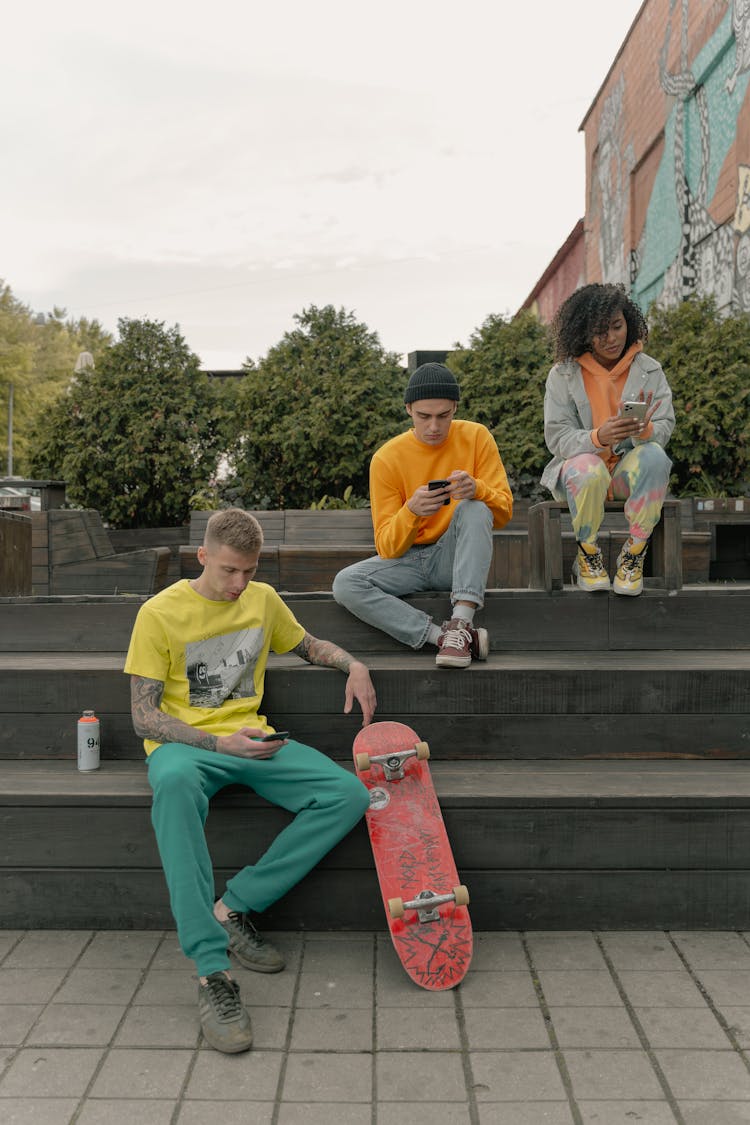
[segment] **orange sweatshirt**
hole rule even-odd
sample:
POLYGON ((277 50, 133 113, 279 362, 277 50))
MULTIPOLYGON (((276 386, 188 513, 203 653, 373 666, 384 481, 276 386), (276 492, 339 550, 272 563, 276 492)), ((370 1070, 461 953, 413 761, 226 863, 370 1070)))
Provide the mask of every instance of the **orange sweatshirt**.
MULTIPOLYGON (((624 354, 612 369, 608 369, 599 364, 590 352, 576 358, 581 368, 584 387, 591 407, 593 426, 591 432, 591 441, 600 448, 600 455, 611 472, 620 457, 608 446, 601 446, 597 436, 597 431, 608 419, 617 415, 619 406, 632 362, 636 354, 642 350, 642 343, 636 342, 624 354)), ((641 440, 648 440, 653 431, 651 423, 640 434, 641 440)))
POLYGON ((434 479, 446 479, 453 470, 467 471, 476 481, 475 499, 483 501, 492 511, 494 528, 501 529, 512 516, 512 495, 495 440, 484 425, 464 420, 453 420, 445 441, 436 447, 417 440, 412 430, 389 440, 373 455, 370 468, 370 492, 376 549, 381 558, 399 558, 413 545, 434 543, 445 533, 455 510, 455 500, 430 517, 420 517, 413 514, 406 505, 416 489, 434 479))

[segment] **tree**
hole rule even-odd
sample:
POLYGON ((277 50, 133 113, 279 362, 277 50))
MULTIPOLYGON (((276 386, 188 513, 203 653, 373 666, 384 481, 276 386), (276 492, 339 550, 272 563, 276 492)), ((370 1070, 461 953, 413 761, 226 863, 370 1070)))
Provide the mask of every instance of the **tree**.
POLYGON ((28 400, 27 392, 32 380, 34 357, 34 330, 29 309, 14 297, 9 286, 0 280, 0 415, 5 423, 0 434, 0 447, 3 457, 2 470, 4 474, 8 454, 7 431, 7 421, 10 410, 10 389, 12 384, 13 390, 14 472, 21 444, 17 438, 19 418, 23 418, 24 408, 28 400))
POLYGON ((676 423, 668 448, 673 464, 671 487, 676 494, 743 495, 750 484, 750 316, 746 313, 724 316, 719 313, 712 298, 692 298, 668 309, 652 307, 649 314, 650 332, 647 349, 663 366, 673 394, 676 423))
POLYGON ((482 423, 490 429, 497 442, 514 494, 527 497, 540 495, 539 478, 550 455, 544 443, 543 426, 543 403, 546 378, 552 363, 552 350, 548 330, 533 314, 525 311, 510 319, 494 314, 489 316, 470 338, 469 347, 453 350, 445 361, 457 376, 461 389, 460 415, 482 423))
POLYGON ((407 420, 403 408, 404 375, 396 354, 385 352, 376 334, 354 318, 354 313, 328 305, 319 309, 312 305, 293 317, 297 325, 256 365, 249 359, 245 366, 246 376, 238 393, 238 417, 246 421, 232 458, 236 476, 233 487, 248 507, 306 507, 328 495, 341 497, 350 485, 356 498, 368 495, 369 458, 382 441, 400 431, 407 420))
MULTIPOLYGON (((96 359, 112 340, 97 321, 65 319, 65 310, 56 308, 49 314, 35 313, 16 299, 7 285, 0 281, 0 401, 3 418, 8 416, 9 388, 13 384, 13 457, 15 475, 22 475, 29 470, 29 444, 32 421, 36 415, 44 413, 70 379, 78 354, 84 350, 89 351, 96 359)), ((3 427, 0 448, 7 458, 6 427, 3 427)))
POLYGON ((181 525, 189 516, 191 495, 214 474, 221 447, 218 401, 206 375, 200 370, 198 357, 190 351, 177 326, 167 329, 161 321, 121 319, 118 323, 119 340, 104 352, 95 368, 75 376, 53 407, 37 417, 32 467, 37 474, 66 480, 68 500, 75 505, 97 508, 105 521, 122 528, 181 525))

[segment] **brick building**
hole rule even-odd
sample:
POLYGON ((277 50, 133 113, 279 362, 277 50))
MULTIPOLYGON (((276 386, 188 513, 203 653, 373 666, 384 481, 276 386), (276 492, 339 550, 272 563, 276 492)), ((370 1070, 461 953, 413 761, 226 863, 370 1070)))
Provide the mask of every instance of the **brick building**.
POLYGON ((534 308, 547 321, 558 303, 584 281, 622 281, 645 310, 654 301, 671 305, 692 294, 713 295, 720 309, 750 310, 750 0, 645 0, 581 126, 586 138, 586 211, 583 226, 580 273, 570 266, 570 236, 522 306, 534 308))

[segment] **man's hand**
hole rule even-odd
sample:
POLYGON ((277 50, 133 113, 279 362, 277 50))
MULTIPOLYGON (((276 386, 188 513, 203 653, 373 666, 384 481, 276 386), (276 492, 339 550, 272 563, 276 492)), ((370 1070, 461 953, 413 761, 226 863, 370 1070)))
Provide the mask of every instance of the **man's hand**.
POLYGON ((244 727, 230 735, 218 736, 216 740, 216 752, 247 759, 268 759, 274 756, 282 746, 286 744, 286 740, 276 740, 262 743, 258 741, 265 733, 262 729, 244 727))
POLYGON ((451 494, 449 487, 441 489, 430 490, 426 484, 417 488, 413 494, 406 502, 407 508, 416 516, 423 518, 433 515, 441 508, 445 501, 451 494))
POLYGON ((450 493, 451 498, 455 500, 460 500, 473 499, 476 494, 476 481, 468 472, 461 470, 455 470, 451 472, 449 479, 451 480, 450 493))
POLYGON ((377 704, 375 691, 367 667, 359 661, 353 661, 350 666, 346 684, 344 713, 349 714, 352 710, 354 698, 358 701, 362 711, 363 719, 362 726, 367 726, 372 720, 377 704))

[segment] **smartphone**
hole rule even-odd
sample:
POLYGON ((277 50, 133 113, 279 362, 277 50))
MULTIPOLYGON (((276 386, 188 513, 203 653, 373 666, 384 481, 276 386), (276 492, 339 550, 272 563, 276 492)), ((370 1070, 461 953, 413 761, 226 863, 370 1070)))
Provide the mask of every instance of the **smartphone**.
MULTIPOLYGON (((450 486, 451 482, 450 480, 433 480, 428 482, 428 490, 433 491, 438 490, 450 486)), ((443 506, 450 504, 450 497, 446 497, 443 502, 443 506)))
POLYGON ((266 734, 255 740, 262 742, 267 742, 283 740, 289 737, 290 731, 279 731, 272 733, 266 734))
POLYGON ((620 417, 626 419, 636 419, 639 421, 643 421, 647 412, 648 404, 643 401, 626 401, 621 404, 620 413, 620 417))

